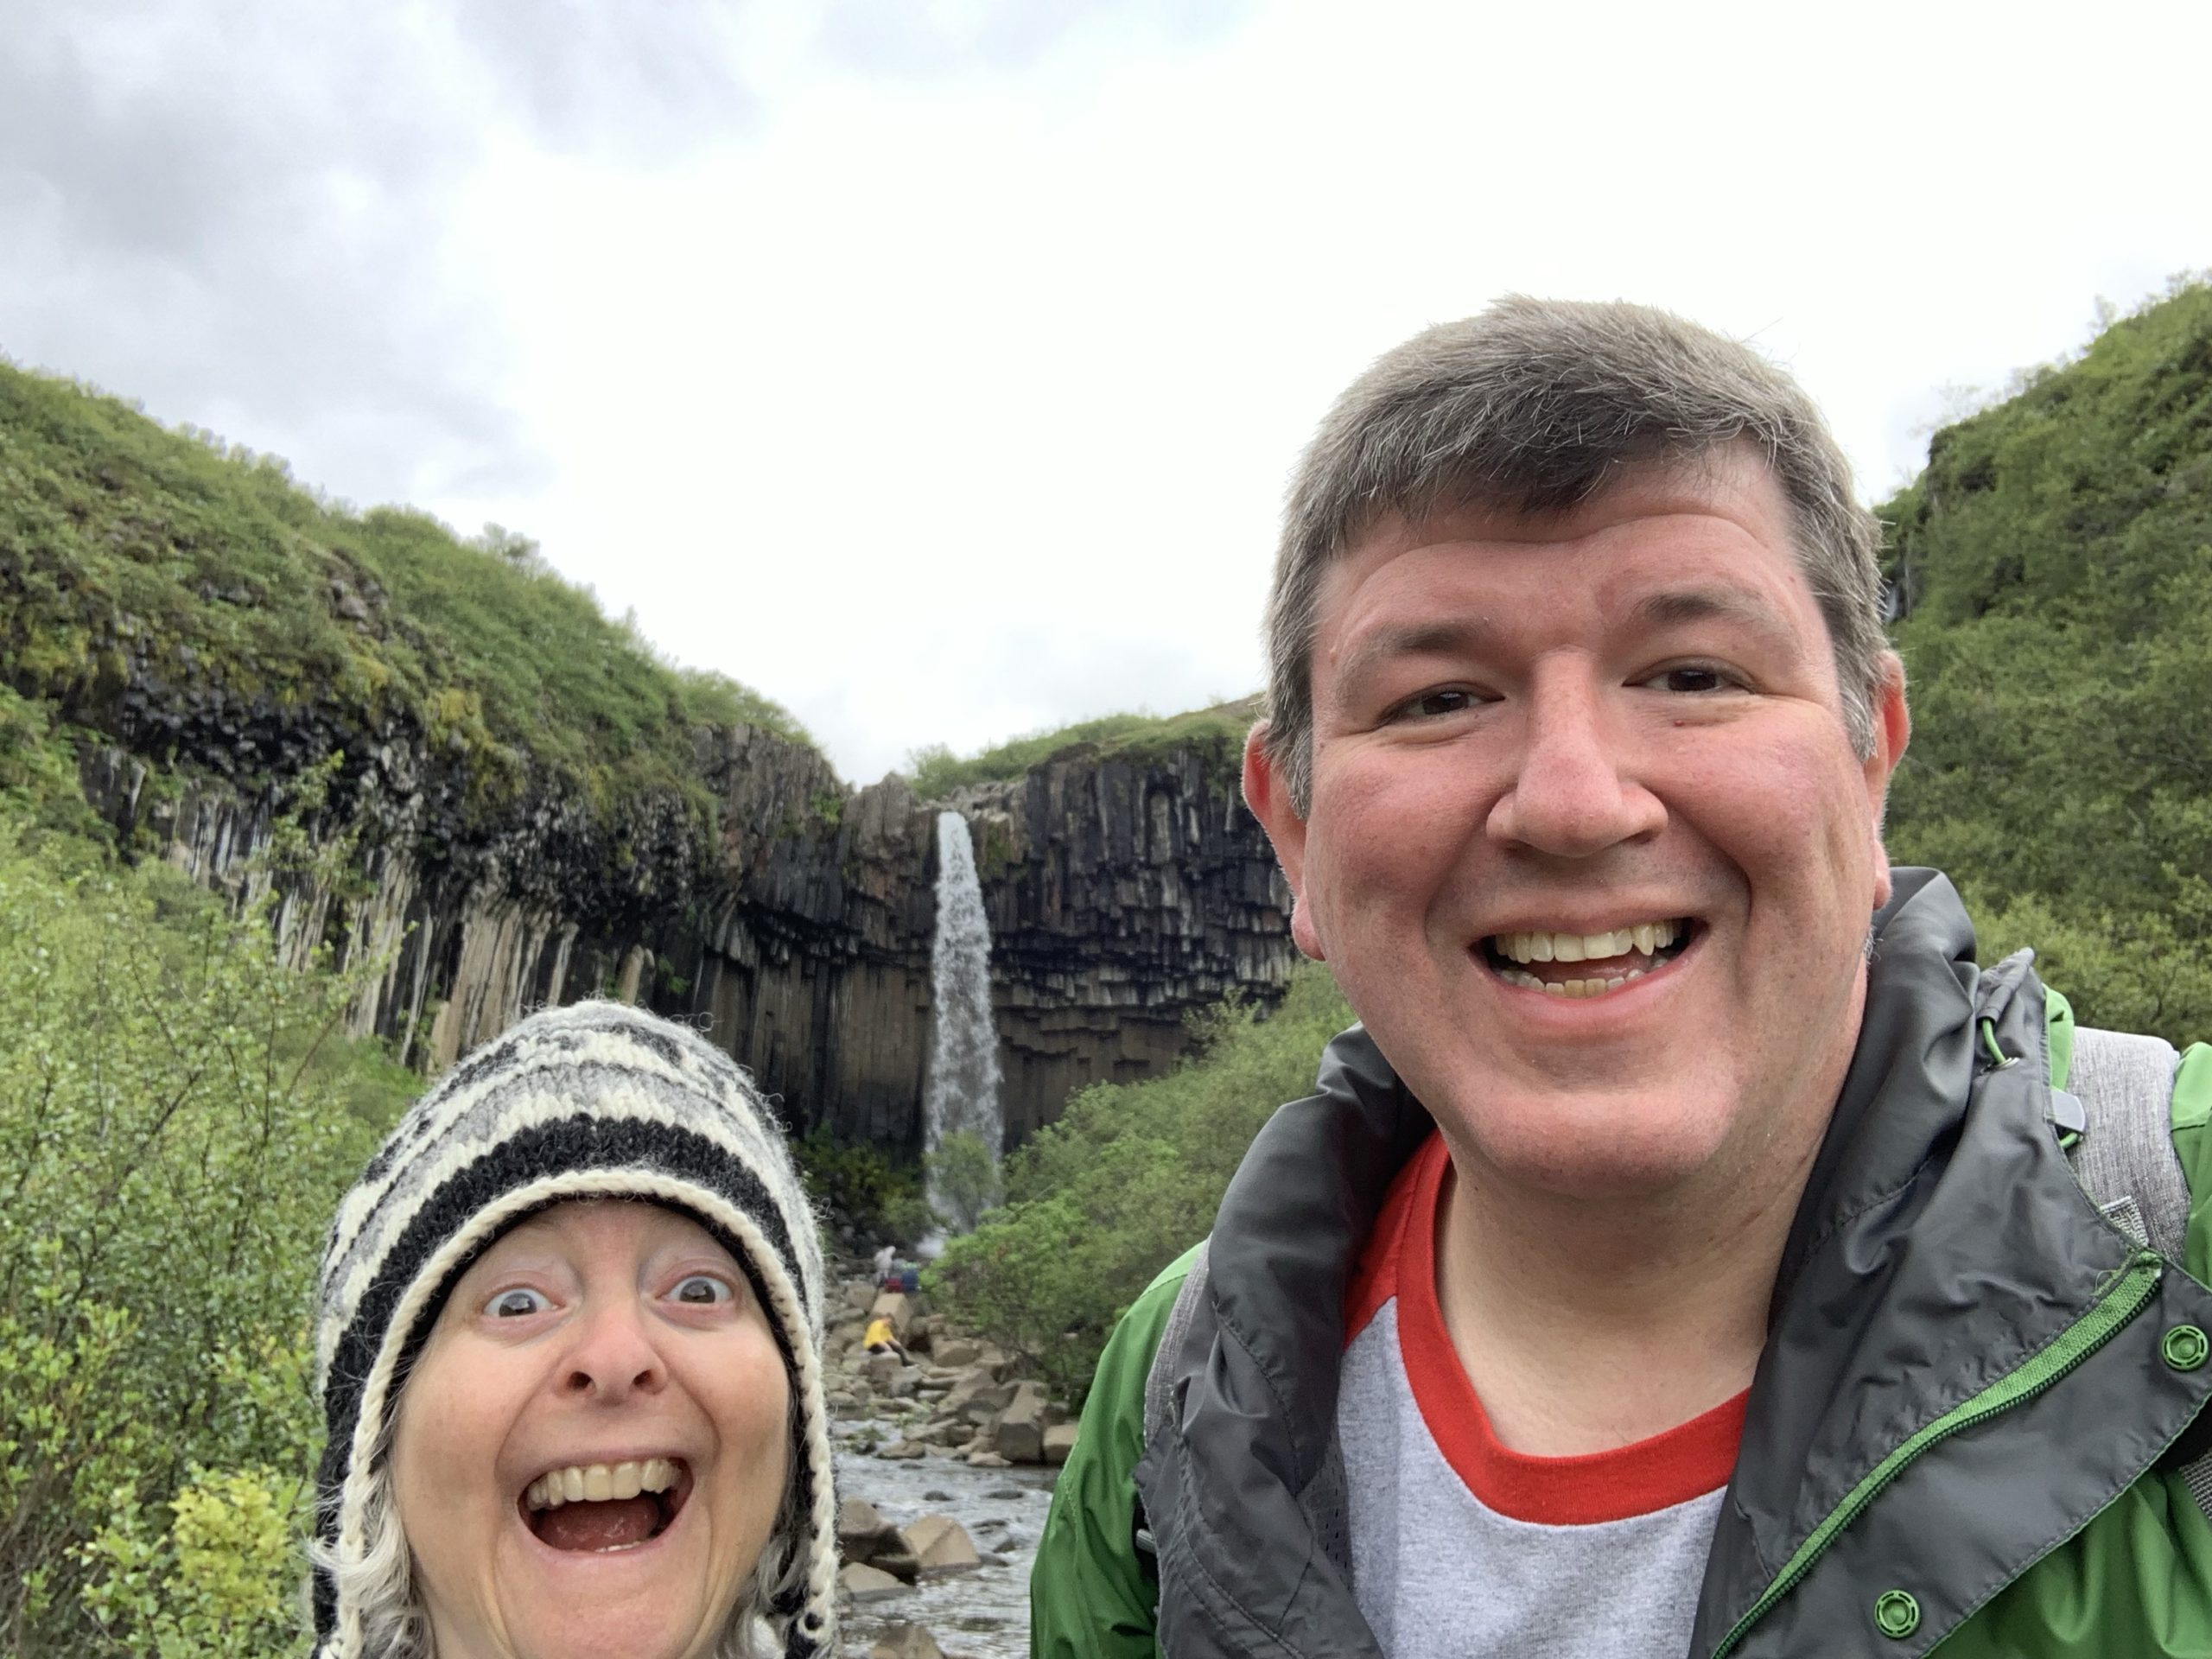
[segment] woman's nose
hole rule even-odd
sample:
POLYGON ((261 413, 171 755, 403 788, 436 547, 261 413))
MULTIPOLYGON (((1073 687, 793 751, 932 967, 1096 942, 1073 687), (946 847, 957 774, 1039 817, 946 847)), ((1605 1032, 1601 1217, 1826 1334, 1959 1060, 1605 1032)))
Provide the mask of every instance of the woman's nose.
POLYGON ((632 1300, 623 1299, 589 1311, 577 1329, 575 1344, 569 1353, 563 1386, 565 1392, 602 1403, 618 1403, 636 1393, 656 1393, 666 1384, 666 1367, 652 1340, 645 1313, 632 1300))
POLYGON ((1522 711, 1522 738, 1510 780, 1489 814, 1488 829, 1493 838, 1560 857, 1582 859, 1656 832, 1665 822, 1665 806, 1639 779, 1637 761, 1599 686, 1555 677, 1534 687, 1522 711))

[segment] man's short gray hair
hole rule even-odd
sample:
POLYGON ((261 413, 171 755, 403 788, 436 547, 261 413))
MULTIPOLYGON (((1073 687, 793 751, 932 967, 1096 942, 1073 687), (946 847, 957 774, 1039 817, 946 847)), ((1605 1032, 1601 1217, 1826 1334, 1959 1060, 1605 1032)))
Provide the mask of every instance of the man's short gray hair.
POLYGON ((1847 730, 1862 757, 1873 752, 1873 707, 1885 671, 1878 521, 1855 500, 1848 462, 1810 399, 1787 375, 1751 348, 1662 310, 1624 303, 1552 302, 1511 296, 1475 317, 1429 328, 1382 357, 1338 399, 1305 452, 1292 480, 1265 626, 1268 659, 1267 751, 1300 817, 1310 810, 1313 779, 1312 658, 1320 588, 1330 564, 1382 520, 1474 505, 1530 514, 1564 511, 1595 497, 1635 467, 1702 458, 1736 442, 1757 447, 1793 514, 1796 556, 1831 636, 1847 730))

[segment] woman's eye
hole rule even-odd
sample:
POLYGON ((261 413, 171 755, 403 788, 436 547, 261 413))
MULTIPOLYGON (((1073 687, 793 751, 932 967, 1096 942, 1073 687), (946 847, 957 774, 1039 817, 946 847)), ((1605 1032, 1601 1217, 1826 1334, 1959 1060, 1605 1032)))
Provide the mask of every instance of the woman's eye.
POLYGON ((515 1287, 497 1294, 486 1306, 486 1312, 493 1318, 506 1319, 524 1317, 550 1307, 550 1300, 540 1293, 531 1289, 515 1287))
POLYGON ((674 1300, 696 1305, 709 1305, 734 1300, 734 1288, 726 1281, 709 1274, 696 1274, 679 1281, 671 1294, 674 1300))

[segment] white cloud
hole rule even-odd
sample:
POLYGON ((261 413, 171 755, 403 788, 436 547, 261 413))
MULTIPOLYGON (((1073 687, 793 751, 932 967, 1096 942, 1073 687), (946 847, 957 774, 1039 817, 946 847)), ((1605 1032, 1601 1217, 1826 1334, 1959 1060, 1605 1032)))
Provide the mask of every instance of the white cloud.
MULTIPOLYGON (((1554 8, 1286 5, 1211 11, 1193 32, 1165 4, 1090 5, 1040 35, 1016 5, 947 1, 897 38, 866 35, 863 12, 779 3, 637 41, 607 73, 632 98, 664 85, 680 119, 640 123, 629 143, 578 56, 511 69, 522 94, 486 98, 460 178, 419 205, 447 286, 469 294, 502 349, 480 381, 544 472, 470 484, 448 431, 425 417, 411 489, 464 529, 493 517, 539 537, 550 558, 683 660, 723 669, 793 707, 850 777, 870 779, 931 741, 969 748, 1022 730, 1141 704, 1171 710, 1257 684, 1256 627, 1282 477, 1326 401, 1375 352, 1509 290, 1651 300, 1759 341, 1796 371, 1828 410, 1873 496, 1910 475, 1948 385, 1987 383, 2079 343, 2100 293, 2126 303, 2212 251, 2212 197, 2198 178, 2197 77, 2212 32, 2200 3, 2108 8, 2096 29, 2016 7, 1874 4, 1821 13, 1764 5, 1554 8), (685 63, 712 48, 721 79, 685 63)), ((318 478, 340 494, 360 490, 341 454, 318 478)))

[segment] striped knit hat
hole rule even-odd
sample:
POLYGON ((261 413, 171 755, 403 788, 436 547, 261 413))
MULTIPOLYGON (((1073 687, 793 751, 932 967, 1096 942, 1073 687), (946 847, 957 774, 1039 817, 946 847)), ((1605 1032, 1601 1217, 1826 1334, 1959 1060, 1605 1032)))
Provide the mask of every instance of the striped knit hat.
POLYGON ((750 1274, 787 1366, 798 1419, 785 1529, 766 1545, 765 1616, 790 1659, 833 1654, 836 1551, 832 1467, 820 1369, 823 1268, 814 1218, 771 1112, 741 1068, 694 1032, 620 1004, 594 1001, 535 1014, 451 1068, 407 1113, 338 1211, 320 1270, 315 1357, 329 1434, 319 1473, 316 1562, 312 1582, 316 1659, 385 1659, 366 1647, 378 1620, 359 1586, 391 1505, 388 1440, 403 1383, 456 1279, 479 1254, 527 1216, 562 1199, 602 1195, 651 1199, 692 1215, 750 1274))

